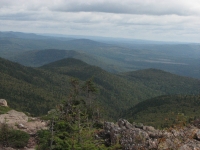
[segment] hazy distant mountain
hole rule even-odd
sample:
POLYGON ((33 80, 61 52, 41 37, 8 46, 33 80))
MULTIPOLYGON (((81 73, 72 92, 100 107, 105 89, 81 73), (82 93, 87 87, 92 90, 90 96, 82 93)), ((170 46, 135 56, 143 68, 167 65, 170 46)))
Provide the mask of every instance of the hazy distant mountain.
POLYGON ((200 44, 188 43, 155 43, 136 42, 127 41, 124 39, 114 39, 115 42, 110 41, 105 39, 103 43, 102 40, 96 41, 88 39, 74 39, 74 37, 71 38, 42 36, 34 34, 19 33, 13 32, 1 32, 0 45, 0 56, 11 60, 18 55, 22 55, 26 51, 36 50, 53 49, 74 50, 86 53, 94 58, 100 63, 93 64, 99 66, 104 69, 111 72, 119 72, 132 71, 150 68, 154 68, 163 70, 184 76, 188 76, 200 79, 200 44), (100 62, 104 63, 102 66, 100 62), (6 34, 3 37, 2 34, 6 34))
POLYGON ((0 38, 14 38, 29 39, 58 39, 62 40, 60 39, 65 40, 72 40, 75 38, 60 37, 49 36, 41 35, 33 33, 29 33, 17 32, 10 31, 6 32, 1 32, 0 30, 0 38))
POLYGON ((29 33, 15 32, 9 31, 11 32, 1 32, 0 30, 0 38, 19 38, 34 39, 44 39, 48 37, 38 35, 33 33, 29 33))
POLYGON ((26 51, 18 55, 11 58, 9 59, 15 62, 17 62, 25 66, 38 67, 52 62, 60 60, 66 58, 74 58, 79 59, 89 64, 93 65, 98 66, 110 72, 114 72, 118 71, 116 70, 112 67, 111 67, 104 62, 103 61, 99 61, 96 57, 80 51, 68 50, 49 49, 45 49, 47 50, 36 50, 26 51))
MULTIPOLYGON (((26 66, 30 66, 35 67, 41 66, 45 64, 59 60, 64 58, 73 57, 80 57, 78 56, 82 54, 72 50, 71 51, 59 50, 52 49, 49 49, 47 50, 41 50, 27 51, 21 54, 22 55, 15 56, 12 60, 26 66)), ((80 56, 83 57, 84 57, 84 55, 80 56)))

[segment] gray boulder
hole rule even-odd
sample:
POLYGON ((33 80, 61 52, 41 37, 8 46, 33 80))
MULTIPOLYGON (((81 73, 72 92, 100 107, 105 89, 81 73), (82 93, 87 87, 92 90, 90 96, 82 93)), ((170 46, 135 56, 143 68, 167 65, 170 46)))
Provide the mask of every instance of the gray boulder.
POLYGON ((7 102, 5 99, 0 99, 0 106, 3 106, 8 107, 7 102))

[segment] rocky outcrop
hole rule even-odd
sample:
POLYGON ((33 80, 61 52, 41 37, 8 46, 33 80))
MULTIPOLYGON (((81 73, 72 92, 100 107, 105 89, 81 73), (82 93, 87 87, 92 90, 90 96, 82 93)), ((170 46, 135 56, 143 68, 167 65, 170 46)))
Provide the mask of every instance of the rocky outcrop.
POLYGON ((3 106, 8 107, 7 102, 5 99, 0 99, 0 106, 3 106))
MULTIPOLYGON (((47 122, 39 119, 39 118, 28 117, 27 115, 22 112, 14 111, 16 110, 13 110, 9 111, 5 114, 0 115, 0 124, 5 123, 9 126, 10 126, 15 129, 21 130, 27 132, 31 137, 27 146, 25 149, 28 150, 33 150, 36 145, 36 143, 35 136, 37 131, 43 129, 47 129, 47 122)), ((0 148, 1 150, 1 146, 0 148)), ((7 149, 9 149, 8 147, 7 149)), ((12 149, 11 147, 10 149, 12 149)))
POLYGON ((98 137, 104 138, 105 141, 107 145, 114 145, 118 143, 121 145, 123 150, 140 150, 138 149, 147 150, 151 149, 162 150, 172 149, 181 150, 200 150, 200 129, 196 127, 191 125, 189 126, 178 128, 180 129, 174 128, 166 130, 158 130, 153 127, 149 126, 145 126, 141 124, 132 124, 127 121, 128 120, 121 119, 115 124, 111 122, 105 122, 104 125, 104 129, 100 134, 98 137))
POLYGON ((14 110, 10 110, 12 111, 9 111, 5 114, 0 115, 0 123, 5 123, 9 125, 10 126, 15 129, 19 129, 24 131, 30 134, 35 134, 38 130, 43 129, 45 129, 47 126, 47 122, 43 121, 38 118, 29 117, 25 114, 23 112, 19 112, 14 110))
POLYGON ((23 123, 21 124, 28 122, 28 116, 21 112, 15 111, 16 110, 11 110, 9 111, 5 114, 0 115, 0 123, 7 123, 9 125, 13 125, 23 123))

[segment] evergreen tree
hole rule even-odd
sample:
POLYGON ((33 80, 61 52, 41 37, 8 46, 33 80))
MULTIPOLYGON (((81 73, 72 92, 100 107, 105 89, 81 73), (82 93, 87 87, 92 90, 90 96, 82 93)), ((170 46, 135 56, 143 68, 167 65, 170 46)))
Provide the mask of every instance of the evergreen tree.
POLYGON ((50 125, 50 129, 49 131, 40 131, 38 135, 39 135, 39 141, 43 141, 38 145, 38 150, 43 150, 47 149, 56 150, 64 150, 68 149, 73 150, 81 149, 79 150, 86 149, 96 149, 98 145, 95 145, 92 133, 91 127, 93 123, 92 118, 89 117, 90 113, 91 112, 87 110, 92 108, 92 103, 89 103, 90 107, 86 104, 85 99, 90 98, 90 96, 93 92, 97 91, 95 86, 92 82, 92 80, 87 80, 82 87, 80 84, 80 80, 72 78, 70 82, 71 86, 71 90, 68 99, 61 104, 57 105, 56 109, 52 112, 52 118, 53 118, 50 125), (88 92, 84 95, 83 92, 88 92), (44 132, 44 134, 40 133, 44 132), (48 135, 49 137, 45 136, 48 135), (84 96, 87 95, 89 96, 84 96), (48 144, 43 144, 46 143, 48 144))

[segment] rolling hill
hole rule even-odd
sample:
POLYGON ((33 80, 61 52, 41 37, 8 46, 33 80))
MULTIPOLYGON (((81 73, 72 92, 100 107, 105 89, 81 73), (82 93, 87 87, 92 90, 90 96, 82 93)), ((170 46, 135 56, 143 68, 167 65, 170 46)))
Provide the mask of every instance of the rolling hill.
POLYGON ((113 74, 110 73, 98 67, 89 65, 79 60, 73 59, 74 58, 69 58, 67 59, 63 59, 40 67, 41 69, 50 71, 51 72, 55 72, 58 74, 65 75, 77 78, 83 81, 87 80, 89 78, 93 77, 94 82, 97 84, 100 92, 99 95, 99 99, 103 102, 103 106, 109 105, 109 107, 119 112, 129 107, 130 103, 132 106, 140 101, 144 100, 148 97, 153 97, 160 94, 160 92, 155 92, 150 89, 151 88, 146 87, 142 84, 141 84, 136 81, 130 82, 126 79, 117 75, 113 74))
MULTIPOLYGON (((133 79, 129 79, 124 75, 118 75, 110 73, 98 67, 89 65, 80 60, 69 58, 64 59, 36 68, 26 67, 16 63, 0 58, 0 97, 8 100, 9 104, 15 109, 20 109, 24 111, 27 111, 35 115, 45 114, 48 110, 52 108, 62 100, 67 99, 67 95, 69 94, 70 88, 69 82, 72 77, 78 78, 82 82, 92 77, 99 90, 99 94, 96 96, 95 103, 98 103, 104 111, 104 114, 110 118, 116 118, 125 110, 144 100, 165 94, 174 94, 175 92, 179 94, 199 94, 200 81, 196 79, 182 77, 163 72, 163 76, 167 75, 164 81, 157 81, 157 84, 161 84, 165 90, 157 88, 153 88, 138 78, 133 79), (176 91, 171 90, 168 83, 172 78, 176 79, 180 78, 176 84, 176 91)), ((154 70, 152 71, 155 72, 154 76, 159 76, 161 71, 154 70)), ((143 78, 148 75, 148 71, 143 71, 143 78)))
MULTIPOLYGON (((70 90, 69 81, 71 77, 77 77, 83 81, 94 76, 95 83, 96 83, 100 91, 98 100, 100 104, 105 110, 105 112, 110 113, 110 117, 115 117, 118 111, 123 109, 128 108, 127 103, 136 103, 140 97, 130 94, 135 88, 135 92, 136 90, 143 87, 138 87, 131 85, 127 86, 128 82, 124 79, 117 76, 109 73, 97 67, 91 66, 79 60, 73 59, 65 59, 60 62, 60 61, 44 66, 40 68, 32 68, 23 66, 9 61, 4 59, 0 59, 0 86, 1 88, 0 93, 0 97, 7 99, 12 108, 19 109, 30 112, 31 113, 37 115, 45 114, 48 110, 52 108, 63 99, 67 99, 67 94, 68 96, 70 90), (65 70, 68 72, 63 73, 55 70, 55 68, 62 71, 65 70), (102 77, 101 78, 95 77, 95 73, 96 74, 102 77), (135 101, 131 101, 134 97, 137 98, 135 101), (84 70, 79 70, 79 68, 83 69, 87 72, 81 72, 84 70), (74 74, 74 69, 78 72, 74 74), (120 81, 115 83, 115 80, 120 81), (54 69, 51 68, 56 65, 54 69), (62 65, 64 61, 64 66, 62 65), (120 89, 125 88, 122 90, 120 89), (125 97, 123 96, 128 95, 125 97), (64 67, 64 69, 61 68, 64 67)), ((140 93, 141 98, 145 99, 148 96, 140 93)))
POLYGON ((143 123, 146 125, 151 125, 158 128, 162 128, 169 127, 174 124, 184 124, 191 120, 194 120, 195 117, 199 117, 200 111, 200 95, 195 95, 197 96, 191 95, 164 95, 166 96, 161 96, 146 100, 136 105, 128 110, 124 115, 124 117, 125 117, 132 121, 137 122, 143 123))
MULTIPOLYGON (((152 43, 142 43, 138 44, 133 41, 119 40, 115 42, 104 41, 104 43, 99 41, 95 41, 90 39, 83 39, 79 37, 79 39, 58 37, 52 37, 44 36, 33 34, 10 32, 0 32, 0 57, 6 58, 12 61, 15 59, 20 60, 20 55, 22 60, 24 55, 28 55, 28 53, 23 54, 24 52, 29 51, 37 50, 54 49, 73 50, 86 53, 94 58, 99 62, 103 62, 103 68, 101 63, 94 64, 108 71, 116 73, 117 72, 123 72, 139 70, 150 68, 154 68, 163 70, 183 76, 187 76, 200 79, 200 72, 199 68, 200 64, 200 52, 199 50, 200 44, 186 43, 164 43, 160 42, 152 43)), ((31 64, 29 61, 26 63, 32 66, 35 64, 31 64)), ((23 64, 26 65, 24 60, 23 64)), ((86 62, 92 65, 92 63, 86 62)))
POLYGON ((44 72, 40 70, 22 66, 22 65, 15 63, 9 61, 4 59, 0 59, 0 97, 6 99, 11 107, 15 109, 30 112, 30 113, 35 115, 39 115, 47 113, 48 110, 57 104, 59 100, 66 98, 65 94, 65 90, 67 90, 69 86, 68 82, 69 78, 70 77, 62 76, 56 76, 56 74, 48 72, 44 72), (66 83, 60 89, 60 85, 59 85, 61 81, 66 83))
POLYGON ((198 94, 200 90, 200 80, 187 77, 179 76, 176 75, 162 70, 150 68, 151 69, 147 69, 129 72, 121 73, 121 75, 125 77, 129 80, 132 81, 136 80, 141 82, 144 85, 154 90, 163 92, 163 95, 168 94, 186 94, 184 93, 191 94, 198 94), (191 84, 193 86, 193 90, 190 90, 190 93, 188 90, 190 87, 191 84))
POLYGON ((110 72, 116 72, 113 67, 108 66, 107 64, 102 61, 99 61, 97 57, 90 55, 84 52, 71 50, 67 50, 51 49, 47 49, 43 50, 36 50, 26 51, 11 58, 9 59, 15 62, 19 63, 25 66, 34 67, 39 67, 49 63, 53 62, 66 58, 74 58, 79 59, 89 64, 93 64, 93 65, 101 67, 101 68, 110 72))

